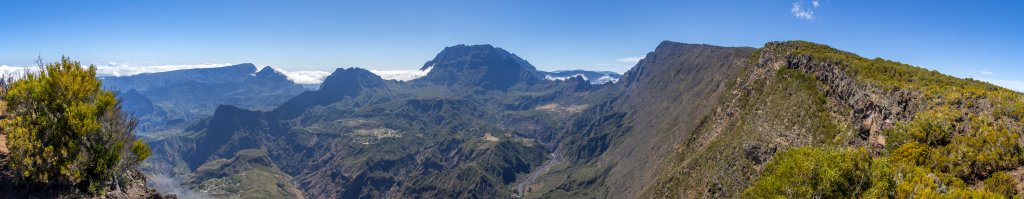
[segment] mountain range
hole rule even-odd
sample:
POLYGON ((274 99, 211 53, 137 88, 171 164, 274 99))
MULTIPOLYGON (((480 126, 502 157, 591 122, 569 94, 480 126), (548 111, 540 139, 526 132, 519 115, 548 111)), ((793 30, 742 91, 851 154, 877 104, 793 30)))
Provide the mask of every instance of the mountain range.
MULTIPOLYGON (((358 68, 336 69, 316 90, 306 90, 267 67, 257 73, 251 64, 212 69, 179 72, 110 79, 105 85, 123 90, 124 107, 145 118, 182 118, 184 122, 159 124, 161 119, 150 120, 155 125, 177 125, 172 132, 149 139, 154 152, 143 169, 147 174, 171 176, 181 180, 178 185, 215 197, 356 198, 711 198, 757 197, 759 187, 782 181, 763 181, 788 168, 779 154, 800 151, 860 150, 867 162, 836 166, 845 179, 865 179, 882 171, 900 174, 874 178, 894 181, 853 183, 851 193, 893 185, 881 193, 897 195, 920 188, 902 189, 913 177, 928 178, 935 196, 972 191, 995 192, 992 176, 1010 175, 1014 185, 1024 178, 1021 140, 1024 99, 1020 93, 975 80, 958 78, 885 59, 868 59, 819 44, 801 41, 771 42, 761 47, 725 47, 664 41, 625 74, 584 71, 543 72, 516 55, 491 45, 460 45, 447 47, 420 68, 428 74, 409 81, 386 80, 370 71, 358 68), (903 163, 908 145, 930 153, 934 164, 919 162, 903 163), (860 172, 844 165, 888 165, 890 161, 906 166, 860 172), (978 143, 1003 143, 991 136, 1011 138, 1010 144, 993 146, 978 143), (215 78, 193 78, 204 74, 215 78)), ((845 182, 809 180, 823 184, 845 182)), ((826 196, 816 192, 809 196, 826 196)))
POLYGON ((270 67, 265 67, 257 72, 257 66, 250 64, 240 64, 226 67, 193 69, 115 77, 103 77, 104 87, 121 93, 120 97, 124 110, 135 114, 141 120, 139 129, 143 134, 155 132, 172 132, 179 131, 186 126, 212 114, 216 107, 223 104, 232 105, 252 109, 263 110, 272 108, 308 89, 289 80, 281 73, 270 67))

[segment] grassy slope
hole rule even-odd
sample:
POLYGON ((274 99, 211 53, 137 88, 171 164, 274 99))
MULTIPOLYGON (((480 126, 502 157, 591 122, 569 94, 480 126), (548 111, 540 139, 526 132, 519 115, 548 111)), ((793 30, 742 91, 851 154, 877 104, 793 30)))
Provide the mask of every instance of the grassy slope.
MULTIPOLYGON (((877 159, 889 159, 891 151, 909 143, 920 143, 924 152, 912 153, 921 162, 906 164, 908 169, 889 169, 906 177, 916 173, 924 175, 955 176, 942 178, 949 183, 939 183, 957 190, 965 190, 965 184, 979 182, 1001 170, 1009 170, 1020 166, 1020 120, 1024 112, 1024 100, 1019 93, 974 80, 956 78, 925 69, 880 59, 867 59, 822 45, 806 42, 794 41, 782 43, 771 43, 765 47, 786 52, 787 58, 809 56, 812 64, 824 65, 837 63, 844 72, 854 78, 859 86, 873 87, 888 91, 904 90, 920 93, 921 97, 914 100, 923 107, 911 120, 897 122, 894 128, 885 129, 886 147, 873 156, 877 159)), ((763 156, 795 146, 817 146, 809 150, 832 150, 828 148, 859 148, 848 144, 850 139, 856 139, 851 124, 840 118, 850 110, 831 111, 823 108, 831 102, 822 94, 827 88, 824 82, 801 70, 784 68, 777 71, 773 77, 747 86, 733 87, 739 91, 752 88, 750 92, 732 92, 738 98, 736 117, 722 110, 706 117, 690 142, 679 147, 672 160, 674 166, 647 191, 647 196, 672 197, 735 197, 759 178, 765 165, 759 163, 763 156)), ((899 195, 899 182, 887 188, 891 194, 899 195)), ((908 158, 905 150, 899 150, 900 161, 908 158)), ((719 106, 730 107, 729 96, 719 106)), ((768 163, 769 167, 779 167, 779 163, 768 163)), ((894 179, 890 181, 905 181, 908 179, 894 179)), ((759 53, 751 59, 758 59, 759 53)))
POLYGON ((763 157, 757 157, 758 153, 764 151, 769 152, 792 146, 819 145, 830 145, 844 131, 830 119, 830 114, 823 108, 825 99, 818 89, 822 86, 810 75, 791 69, 784 69, 779 71, 770 78, 756 83, 757 87, 748 94, 738 96, 740 111, 732 119, 716 123, 716 115, 710 115, 702 121, 701 127, 696 134, 677 150, 672 160, 674 167, 661 179, 653 190, 660 196, 703 197, 730 197, 747 187, 759 171, 758 160, 763 161, 763 157), (701 189, 675 189, 680 187, 701 187, 701 189))

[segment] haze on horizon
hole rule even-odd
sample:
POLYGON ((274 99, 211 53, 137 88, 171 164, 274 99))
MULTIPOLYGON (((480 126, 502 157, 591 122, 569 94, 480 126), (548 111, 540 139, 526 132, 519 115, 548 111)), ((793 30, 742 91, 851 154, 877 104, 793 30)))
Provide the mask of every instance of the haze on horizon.
POLYGON ((116 71, 153 72, 195 67, 210 67, 246 63, 298 72, 332 71, 339 67, 361 67, 384 71, 416 70, 444 47, 459 44, 491 44, 517 54, 543 70, 579 69, 624 72, 663 40, 729 46, 761 47, 766 41, 805 40, 829 45, 868 57, 880 57, 927 68, 960 77, 972 77, 1024 92, 1023 66, 1024 39, 1023 4, 1017 1, 973 2, 873 1, 794 0, 786 1, 713 2, 642 2, 628 1, 582 2, 486 2, 464 1, 440 3, 416 1, 401 1, 386 3, 362 2, 287 2, 265 1, 226 2, 186 1, 160 2, 111 1, 105 2, 55 1, 0 2, 0 70, 31 65, 37 57, 52 59, 64 55, 116 71))

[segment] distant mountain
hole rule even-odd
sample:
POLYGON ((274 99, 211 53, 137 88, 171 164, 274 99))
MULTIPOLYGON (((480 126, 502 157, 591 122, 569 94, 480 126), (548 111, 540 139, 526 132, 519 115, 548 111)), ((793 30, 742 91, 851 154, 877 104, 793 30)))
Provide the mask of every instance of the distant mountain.
POLYGON ((129 89, 122 94, 123 109, 133 113, 139 117, 141 122, 140 129, 142 134, 179 129, 183 128, 205 117, 212 115, 216 107, 223 104, 232 105, 252 109, 269 110, 308 89, 287 79, 285 75, 271 67, 265 67, 258 72, 253 64, 241 64, 227 67, 182 70, 121 77, 107 77, 103 79, 105 87, 116 89, 129 89))
POLYGON ((274 109, 273 113, 286 118, 296 116, 300 114, 311 107, 327 105, 341 100, 347 97, 355 97, 359 95, 361 91, 366 90, 378 89, 385 86, 385 81, 378 76, 365 69, 357 68, 349 68, 347 69, 338 69, 326 78, 318 90, 305 92, 287 101, 274 109))
MULTIPOLYGON (((294 179, 296 186, 311 198, 342 198, 398 196, 429 197, 459 196, 493 198, 510 196, 516 192, 510 186, 550 156, 545 147, 554 137, 551 131, 538 131, 537 126, 559 126, 560 121, 587 105, 575 103, 588 102, 586 94, 599 89, 581 78, 553 81, 537 78, 535 69, 523 60, 503 50, 489 46, 457 46, 447 48, 425 66, 434 66, 424 78, 406 82, 385 80, 365 69, 353 68, 336 70, 326 79, 318 90, 304 92, 270 111, 251 111, 232 106, 219 106, 212 117, 188 129, 188 133, 151 142, 156 150, 150 171, 168 168, 189 168, 174 171, 194 179, 209 179, 200 167, 248 149, 260 148, 266 150, 274 165, 294 179), (548 105, 541 109, 534 109, 539 104, 548 105), (482 93, 465 91, 496 91, 482 93)), ((193 180, 190 185, 210 184, 201 180, 193 180)))
POLYGON ((118 98, 121 103, 121 108, 124 110, 129 110, 133 113, 138 116, 153 115, 162 115, 166 114, 162 108, 156 105, 147 97, 133 89, 122 93, 118 93, 118 98))
POLYGON ((447 47, 438 54, 433 60, 426 62, 420 70, 431 69, 427 75, 416 80, 443 85, 465 87, 477 87, 487 90, 506 90, 517 85, 532 85, 540 79, 539 74, 535 67, 519 57, 500 48, 496 48, 490 45, 456 45, 458 46, 447 47))
MULTIPOLYGON (((767 198, 792 196, 797 198, 864 197, 897 198, 922 193, 939 198, 955 194, 982 198, 1015 197, 1024 177, 1024 149, 1019 142, 1024 111, 1024 95, 975 80, 955 78, 932 71, 882 59, 867 59, 819 44, 799 41, 773 42, 759 48, 687 44, 664 41, 622 76, 601 72, 577 71, 541 72, 516 55, 490 45, 449 46, 422 67, 430 73, 412 81, 387 81, 367 70, 356 68, 336 69, 316 91, 304 91, 273 108, 257 110, 233 105, 216 106, 214 113, 178 133, 151 141, 155 153, 144 170, 186 177, 188 187, 220 193, 244 193, 234 189, 261 189, 290 198, 296 189, 309 198, 767 198), (258 173, 259 177, 243 177, 242 173, 258 173), (595 79, 619 79, 597 83, 595 79)), ((148 111, 144 100, 129 106, 148 111)), ((136 94, 126 93, 125 98, 139 98, 136 94)))
POLYGON ((233 82, 240 82, 251 77, 256 71, 257 67, 249 63, 235 65, 215 68, 206 68, 190 69, 152 73, 146 73, 129 76, 113 76, 101 77, 105 88, 124 91, 131 90, 145 91, 156 88, 180 84, 188 82, 195 82, 203 84, 217 84, 233 82))

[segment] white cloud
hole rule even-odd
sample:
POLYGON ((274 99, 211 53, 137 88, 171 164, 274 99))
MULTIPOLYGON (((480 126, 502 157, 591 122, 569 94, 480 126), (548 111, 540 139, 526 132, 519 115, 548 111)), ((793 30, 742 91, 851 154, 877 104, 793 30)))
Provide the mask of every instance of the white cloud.
POLYGON ((987 75, 992 75, 995 73, 988 71, 979 71, 980 74, 987 75))
POLYGON ((423 70, 369 70, 384 79, 404 81, 408 81, 422 77, 428 74, 432 69, 432 67, 429 67, 423 70))
MULTIPOLYGON (((145 65, 129 64, 114 62, 109 62, 105 64, 95 64, 97 68, 97 76, 124 76, 135 75, 145 73, 152 73, 186 69, 203 68, 210 68, 228 66, 232 65, 231 63, 215 64, 201 64, 179 65, 145 65)), ((35 66, 25 67, 21 67, 4 65, 0 65, 0 74, 7 74, 12 75, 23 74, 27 71, 35 71, 39 70, 35 66)))
POLYGON ((646 57, 644 56, 640 56, 638 57, 629 57, 618 59, 618 61, 622 62, 633 63, 637 62, 646 57))
POLYGON ((611 83, 615 83, 620 79, 612 77, 608 75, 605 75, 593 81, 590 81, 594 84, 600 84, 611 83))
POLYGON ((819 0, 814 0, 812 1, 813 7, 814 9, 815 7, 815 9, 819 7, 820 3, 819 5, 819 0))
POLYGON ((286 76, 290 80, 295 83, 300 84, 317 84, 322 82, 325 78, 331 74, 330 72, 322 71, 288 71, 277 68, 273 68, 286 76))
POLYGON ((178 70, 201 68, 213 68, 233 65, 229 63, 214 64, 212 63, 202 64, 194 64, 172 65, 147 65, 131 64, 112 62, 108 62, 107 65, 93 64, 97 66, 97 75, 102 76, 127 76, 148 73, 164 72, 178 70))
POLYGON ((555 80, 559 80, 563 81, 568 79, 577 77, 581 77, 585 80, 589 79, 584 75, 580 73, 577 73, 577 74, 566 76, 557 76, 547 75, 546 74, 545 79, 555 81, 555 80))
POLYGON ((21 67, 4 65, 0 65, 0 76, 6 76, 8 75, 13 76, 17 76, 28 72, 32 72, 37 70, 37 68, 33 67, 21 67))
POLYGON ((554 81, 558 80, 563 81, 571 78, 580 77, 584 79, 582 80, 588 81, 592 84, 597 84, 614 83, 618 81, 620 79, 612 77, 608 75, 604 75, 596 79, 592 80, 591 80, 583 74, 581 73, 577 73, 577 74, 566 76, 553 76, 549 74, 545 75, 545 79, 554 81))
MULTIPOLYGON (((794 2, 792 7, 790 11, 796 17, 800 19, 811 20, 814 18, 813 14, 814 16, 813 10, 807 10, 802 7, 802 3, 798 1, 799 2, 794 2)), ((814 4, 814 9, 818 8, 818 4, 816 0, 813 4, 814 4)))
MULTIPOLYGON (((97 66, 97 76, 127 76, 148 73, 164 72, 178 70, 201 68, 211 68, 227 66, 231 66, 231 63, 215 64, 195 64, 173 65, 144 65, 130 64, 115 62, 108 62, 104 64, 93 63, 97 66)), ((332 73, 324 71, 289 71, 278 68, 274 68, 283 74, 290 80, 298 84, 317 84, 321 82, 332 73)), ((433 68, 428 68, 424 70, 369 70, 384 79, 407 81, 419 78, 426 75, 433 68)), ((36 67, 22 67, 16 66, 0 65, 0 75, 18 75, 37 70, 36 67)))
MULTIPOLYGON (((331 74, 330 72, 322 71, 290 71, 274 68, 286 76, 292 81, 299 84, 315 84, 322 83, 325 78, 331 74)), ((373 73, 379 76, 383 79, 405 81, 413 80, 426 75, 433 67, 422 70, 369 70, 373 73)))

